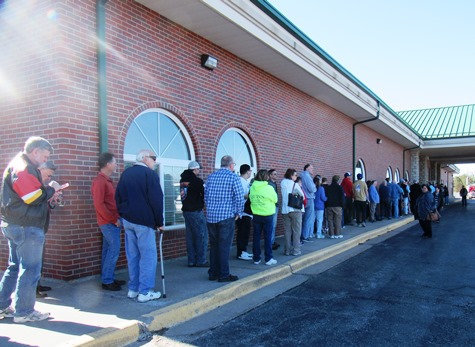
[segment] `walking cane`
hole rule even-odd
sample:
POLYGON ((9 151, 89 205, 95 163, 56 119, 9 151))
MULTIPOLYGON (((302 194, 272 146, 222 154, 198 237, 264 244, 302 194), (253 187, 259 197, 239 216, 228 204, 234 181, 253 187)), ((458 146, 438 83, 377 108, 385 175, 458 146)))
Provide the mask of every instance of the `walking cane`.
POLYGON ((159 243, 160 261, 161 268, 162 288, 162 297, 165 298, 166 298, 165 279, 164 271, 163 254, 162 246, 163 234, 163 230, 157 229, 160 235, 159 239, 159 243))

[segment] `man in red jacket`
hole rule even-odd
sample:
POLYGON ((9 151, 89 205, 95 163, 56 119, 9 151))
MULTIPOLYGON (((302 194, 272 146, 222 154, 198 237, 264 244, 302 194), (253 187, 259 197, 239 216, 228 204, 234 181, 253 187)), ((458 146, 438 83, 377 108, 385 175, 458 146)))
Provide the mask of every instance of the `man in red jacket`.
POLYGON ((345 196, 344 207, 344 224, 347 225, 353 225, 353 183, 351 179, 351 173, 347 171, 344 175, 344 179, 342 180, 341 185, 344 191, 345 196))
POLYGON ((116 160, 113 154, 107 152, 100 154, 98 163, 100 171, 93 181, 91 190, 92 194, 94 207, 96 211, 97 221, 103 235, 102 258, 102 289, 106 290, 115 291, 121 290, 121 285, 125 284, 125 280, 114 280, 114 273, 120 250, 120 218, 117 209, 115 199, 115 189, 110 177, 116 170, 116 160))

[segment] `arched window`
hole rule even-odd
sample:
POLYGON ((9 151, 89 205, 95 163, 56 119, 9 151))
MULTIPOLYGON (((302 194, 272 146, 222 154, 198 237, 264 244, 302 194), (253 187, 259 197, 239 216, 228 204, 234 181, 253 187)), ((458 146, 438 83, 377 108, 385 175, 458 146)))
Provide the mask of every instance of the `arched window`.
POLYGON ((410 178, 409 173, 409 172, 410 171, 406 170, 404 176, 405 179, 408 183, 409 181, 409 176, 410 178))
POLYGON ((396 169, 394 175, 394 179, 396 182, 397 183, 401 182, 400 181, 400 173, 399 169, 396 169))
POLYGON ((386 176, 387 179, 388 177, 390 183, 391 181, 392 183, 393 178, 393 175, 391 166, 388 166, 386 176))
POLYGON ((226 155, 230 155, 236 164, 235 167, 236 172, 239 176, 239 169, 242 164, 249 164, 254 174, 256 173, 256 156, 250 140, 244 132, 236 128, 230 128, 224 132, 219 141, 215 159, 215 168, 219 169, 221 165, 221 158, 226 155))
POLYGON ((367 180, 366 173, 364 162, 362 159, 359 159, 356 165, 355 170, 355 180, 357 176, 360 172, 362 175, 364 180, 367 180))
POLYGON ((124 154, 125 168, 134 164, 138 152, 143 149, 151 149, 157 157, 157 170, 164 194, 164 220, 165 226, 182 226, 184 222, 181 209, 181 201, 179 188, 180 174, 187 168, 190 161, 195 159, 195 155, 190 137, 183 125, 174 115, 167 111, 162 109, 149 109, 137 116, 130 126, 125 139, 124 154))

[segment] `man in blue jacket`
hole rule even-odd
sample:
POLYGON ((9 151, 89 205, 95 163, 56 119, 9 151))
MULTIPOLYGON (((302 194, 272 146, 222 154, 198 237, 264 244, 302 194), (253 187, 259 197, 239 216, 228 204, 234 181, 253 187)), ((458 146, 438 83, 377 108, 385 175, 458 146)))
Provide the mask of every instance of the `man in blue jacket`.
POLYGON ((390 194, 390 198, 392 202, 393 212, 393 216, 395 219, 399 218, 399 200, 403 192, 401 187, 398 185, 396 180, 393 180, 393 182, 389 184, 390 194))
POLYGON ((157 158, 151 150, 142 150, 137 155, 135 164, 122 173, 116 191, 116 204, 124 226, 126 237, 125 245, 129 271, 129 285, 128 298, 137 298, 138 302, 145 302, 158 299, 162 296, 159 291, 154 291, 157 262, 157 253, 155 233, 156 229, 163 230, 163 194, 158 175, 153 170, 157 158))
POLYGON ((316 186, 313 181, 314 171, 314 167, 310 164, 306 164, 303 171, 299 174, 302 180, 302 189, 307 199, 307 203, 305 207, 305 211, 303 216, 302 225, 301 242, 313 242, 311 239, 314 235, 315 214, 314 205, 315 194, 316 190, 316 186))

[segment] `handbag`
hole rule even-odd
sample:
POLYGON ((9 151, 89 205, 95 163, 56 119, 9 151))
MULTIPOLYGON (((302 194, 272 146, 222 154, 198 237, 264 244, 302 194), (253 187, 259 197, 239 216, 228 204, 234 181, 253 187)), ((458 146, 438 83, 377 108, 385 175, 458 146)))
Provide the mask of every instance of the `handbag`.
POLYGON ((438 211, 436 209, 435 211, 431 211, 427 217, 427 220, 430 221, 435 222, 440 221, 440 215, 438 211))
POLYGON ((295 184, 297 183, 294 183, 293 188, 291 193, 288 193, 288 206, 298 210, 302 209, 303 205, 303 201, 304 199, 301 195, 297 193, 292 193, 294 192, 295 184))

